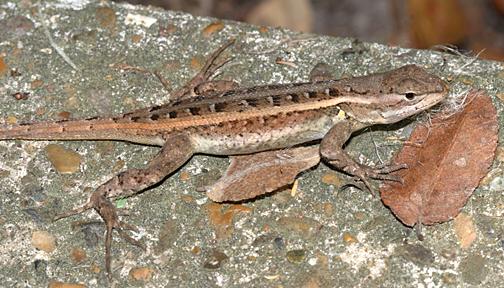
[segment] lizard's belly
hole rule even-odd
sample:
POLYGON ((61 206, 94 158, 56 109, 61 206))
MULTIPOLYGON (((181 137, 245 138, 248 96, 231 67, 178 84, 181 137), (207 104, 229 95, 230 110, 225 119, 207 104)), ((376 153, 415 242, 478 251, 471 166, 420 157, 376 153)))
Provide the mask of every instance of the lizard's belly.
POLYGON ((334 124, 334 120, 330 117, 322 117, 316 119, 270 129, 265 129, 265 127, 259 127, 251 131, 227 132, 224 129, 220 131, 214 131, 211 133, 195 133, 191 135, 196 152, 201 153, 219 155, 246 154, 268 150, 285 148, 311 141, 322 139, 324 136, 334 124))

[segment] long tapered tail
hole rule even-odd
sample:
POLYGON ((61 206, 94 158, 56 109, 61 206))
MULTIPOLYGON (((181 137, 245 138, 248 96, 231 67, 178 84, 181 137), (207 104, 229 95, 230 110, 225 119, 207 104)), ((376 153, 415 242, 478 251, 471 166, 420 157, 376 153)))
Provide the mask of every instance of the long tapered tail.
POLYGON ((114 140, 125 141, 153 145, 162 145, 162 141, 156 137, 154 131, 146 132, 145 130, 140 131, 133 125, 126 123, 122 123, 112 118, 102 119, 96 119, 74 120, 54 122, 39 122, 23 124, 0 126, 0 140, 13 140, 17 139, 24 140, 114 140))
MULTIPOLYGON (((23 124, 19 124, 0 126, 0 140, 12 140, 16 139, 29 140, 76 140, 89 139, 91 135, 95 139, 111 139, 112 133, 96 133, 97 131, 93 129, 98 123, 92 120, 69 120, 71 121, 49 122, 39 122, 23 124)), ((106 122, 110 122, 113 120, 105 120, 106 122)), ((100 119, 100 122, 105 121, 100 119)))

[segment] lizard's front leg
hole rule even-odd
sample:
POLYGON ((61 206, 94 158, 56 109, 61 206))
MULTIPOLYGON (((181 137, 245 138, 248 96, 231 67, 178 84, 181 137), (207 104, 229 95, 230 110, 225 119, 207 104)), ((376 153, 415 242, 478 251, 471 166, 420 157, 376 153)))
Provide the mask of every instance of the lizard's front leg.
POLYGON ((161 150, 150 162, 146 168, 142 169, 130 169, 120 173, 109 180, 97 188, 93 193, 87 203, 76 209, 55 216, 55 220, 78 214, 92 208, 99 213, 106 225, 106 237, 105 242, 106 254, 105 258, 107 275, 111 276, 110 254, 113 229, 117 230, 121 237, 134 245, 141 246, 139 242, 130 237, 123 229, 130 230, 136 230, 133 226, 129 225, 124 222, 120 221, 116 209, 109 198, 126 197, 131 196, 161 181, 167 176, 176 170, 192 157, 193 152, 190 137, 184 134, 167 136, 165 144, 161 150))
POLYGON ((362 181, 371 194, 374 194, 368 179, 370 178, 384 180, 397 181, 401 183, 402 179, 394 175, 387 175, 390 173, 407 167, 403 164, 397 165, 372 167, 361 164, 358 163, 347 154, 342 148, 354 131, 358 130, 351 121, 341 121, 343 122, 336 123, 323 138, 320 145, 320 151, 321 155, 329 164, 342 171, 352 176, 355 176, 358 180, 362 181))

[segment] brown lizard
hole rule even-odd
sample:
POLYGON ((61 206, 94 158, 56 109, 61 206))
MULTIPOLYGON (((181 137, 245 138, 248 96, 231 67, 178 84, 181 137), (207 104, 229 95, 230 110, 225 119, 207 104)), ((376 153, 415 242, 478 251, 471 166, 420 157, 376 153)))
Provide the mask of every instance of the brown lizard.
POLYGON ((121 237, 136 245, 141 245, 123 230, 136 229, 120 220, 111 199, 131 196, 159 182, 183 165, 196 153, 219 155, 240 155, 285 148, 313 141, 320 140, 320 154, 326 162, 339 170, 356 177, 369 188, 368 178, 399 181, 397 177, 388 173, 405 167, 403 165, 376 167, 369 167, 356 162, 341 148, 354 132, 370 125, 395 123, 412 115, 422 112, 443 100, 448 93, 447 87, 441 79, 414 65, 410 65, 386 72, 356 78, 335 80, 321 74, 314 74, 313 81, 302 83, 276 84, 244 88, 238 88, 228 82, 208 80, 227 60, 217 61, 219 54, 230 45, 232 40, 211 54, 201 72, 171 96, 175 100, 168 104, 141 109, 111 118, 97 117, 79 120, 30 123, 0 127, 0 140, 115 140, 161 146, 161 150, 144 169, 130 169, 120 173, 98 187, 92 194, 87 203, 76 209, 57 215, 58 219, 81 213, 93 207, 103 219, 107 229, 105 242, 106 252, 106 269, 110 278, 112 230, 117 230, 121 237))

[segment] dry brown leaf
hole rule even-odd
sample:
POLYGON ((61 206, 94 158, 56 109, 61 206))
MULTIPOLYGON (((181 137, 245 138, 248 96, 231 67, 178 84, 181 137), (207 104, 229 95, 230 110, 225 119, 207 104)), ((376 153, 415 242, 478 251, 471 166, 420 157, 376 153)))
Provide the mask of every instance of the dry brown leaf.
POLYGON ((269 151, 258 153, 251 155, 236 156, 231 158, 231 163, 224 176, 220 178, 217 182, 207 189, 207 194, 210 199, 216 202, 231 201, 237 201, 255 198, 260 195, 274 191, 281 187, 291 184, 299 173, 312 167, 318 164, 320 160, 318 145, 308 147, 300 147, 276 151, 269 151))
POLYGON ((489 97, 481 92, 471 91, 467 98, 468 102, 463 111, 445 120, 434 119, 431 128, 420 124, 411 135, 409 141, 413 143, 423 143, 420 148, 415 145, 405 146, 395 158, 393 163, 406 163, 409 168, 396 173, 404 179, 404 185, 397 183, 386 183, 380 191, 382 200, 405 225, 412 226, 418 223, 429 225, 450 220, 457 215, 481 180, 487 173, 493 161, 497 144, 498 125, 496 111, 489 97))

